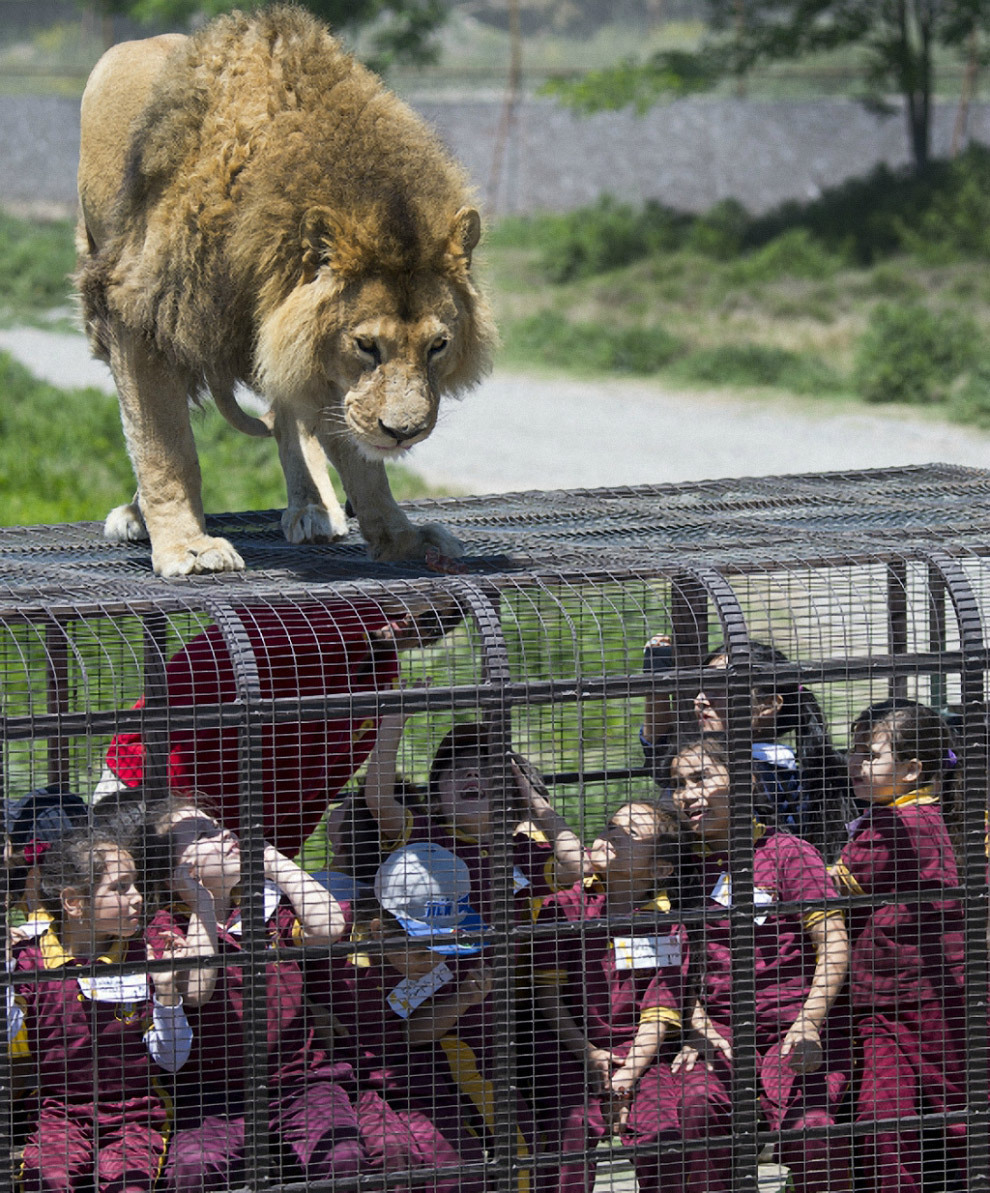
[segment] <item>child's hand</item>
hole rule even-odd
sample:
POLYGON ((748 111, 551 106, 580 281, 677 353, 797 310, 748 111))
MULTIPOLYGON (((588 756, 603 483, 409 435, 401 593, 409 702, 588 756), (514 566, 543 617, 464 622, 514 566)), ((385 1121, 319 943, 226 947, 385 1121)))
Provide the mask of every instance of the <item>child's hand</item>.
POLYGON ((613 1134, 621 1134, 627 1125, 637 1078, 630 1072, 624 1068, 620 1068, 612 1074, 609 1088, 610 1100, 608 1108, 608 1116, 613 1134))
POLYGON ((174 867, 169 884, 171 890, 186 904, 191 907, 196 907, 202 898, 213 899, 187 864, 181 864, 174 867))
POLYGON ((176 963, 185 953, 185 941, 179 933, 172 931, 162 931, 161 936, 164 946, 161 958, 156 958, 155 953, 150 944, 147 947, 147 957, 149 961, 172 959, 173 967, 167 971, 158 971, 152 974, 151 978, 156 999, 161 1005, 172 1007, 179 1005, 181 1001, 176 982, 176 963))
POLYGON ((588 1044, 585 1051, 586 1066, 590 1083, 598 1094, 604 1094, 609 1091, 613 1072, 613 1055, 611 1050, 597 1048, 588 1044))
POLYGON ((787 1057, 790 1068, 797 1073, 813 1073, 821 1066, 823 1059, 823 1052, 818 1026, 804 1015, 799 1015, 785 1034, 780 1056, 787 1057))
POLYGON ((488 996, 492 989, 494 981, 494 974, 492 968, 486 964, 482 963, 468 972, 460 984, 460 990, 465 1008, 482 1003, 488 996))

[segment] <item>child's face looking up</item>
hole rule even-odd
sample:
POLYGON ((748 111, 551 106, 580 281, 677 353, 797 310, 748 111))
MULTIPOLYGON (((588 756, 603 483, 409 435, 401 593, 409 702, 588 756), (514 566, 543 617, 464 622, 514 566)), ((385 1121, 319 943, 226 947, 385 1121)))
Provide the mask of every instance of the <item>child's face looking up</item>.
POLYGON ((857 732, 848 759, 850 778, 856 798, 866 802, 888 802, 915 789, 921 776, 921 765, 916 758, 898 762, 890 731, 882 725, 875 725, 872 730, 866 729, 857 732))
POLYGON ((413 943, 407 936, 397 938, 391 937, 387 940, 384 955, 391 966, 405 978, 414 981, 432 972, 443 958, 426 947, 413 943))
POLYGON ((649 805, 632 803, 618 809, 590 847, 589 856, 595 874, 627 875, 631 878, 645 877, 667 878, 674 868, 668 861, 656 858, 656 848, 664 826, 656 809, 649 805))
POLYGON ((175 865, 187 867, 191 876, 213 893, 228 892, 240 883, 241 858, 238 837, 203 813, 184 816, 170 827, 175 865))
POLYGON ((443 817, 454 827, 476 837, 483 838, 489 836, 491 831, 491 803, 489 791, 489 780, 479 760, 465 759, 457 761, 439 775, 436 785, 438 804, 443 817))
POLYGON ((675 807, 684 825, 699 838, 713 844, 724 844, 728 839, 730 812, 730 785, 728 771, 724 766, 705 756, 702 746, 687 749, 676 756, 671 765, 671 796, 675 807))
POLYGON ((64 903, 66 914, 83 922, 88 909, 93 940, 100 941, 115 939, 128 939, 140 930, 142 921, 143 897, 137 886, 137 874, 133 858, 127 851, 112 849, 103 854, 102 874, 88 899, 70 899, 64 903))
MULTIPOLYGON (((700 730, 705 733, 724 734, 728 728, 728 718, 727 697, 725 691, 713 691, 709 694, 702 690, 694 697, 694 711, 700 730)), ((753 733, 774 734, 776 717, 782 703, 782 697, 778 694, 755 691, 751 692, 751 729, 753 733)), ((709 661, 707 668, 725 670, 727 663, 727 656, 719 655, 709 661)))

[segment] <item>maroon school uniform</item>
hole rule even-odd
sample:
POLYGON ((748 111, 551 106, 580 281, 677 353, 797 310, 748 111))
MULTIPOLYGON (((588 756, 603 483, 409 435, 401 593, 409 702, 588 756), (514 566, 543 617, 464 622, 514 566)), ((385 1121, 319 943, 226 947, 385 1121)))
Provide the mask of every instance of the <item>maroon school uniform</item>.
MULTIPOLYGON (((317 1043, 305 1002, 303 972, 290 947, 300 943, 300 926, 292 909, 271 883, 265 887, 269 945, 275 957, 266 967, 267 1034, 270 1128, 292 1154, 305 1179, 327 1179, 356 1174, 363 1160, 355 1109, 350 1096, 352 1073, 347 1063, 332 1063, 317 1043)), ((167 1170, 170 1187, 182 1193, 225 1187, 234 1180, 244 1147, 243 1089, 246 1069, 243 1040, 243 967, 230 961, 242 952, 239 909, 234 909, 219 933, 219 953, 229 961, 217 969, 217 983, 211 999, 201 1007, 187 1009, 194 1036, 193 1050, 176 1083, 177 1131, 170 1150, 167 1170)), ((160 909, 147 932, 156 956, 164 953, 172 932, 184 933, 188 926, 188 909, 178 906, 160 909)))
MULTIPOLYGON (((612 932, 605 927, 609 916, 608 893, 600 881, 592 877, 545 900, 537 923, 588 923, 592 930, 538 938, 534 951, 534 983, 556 986, 575 1023, 595 1047, 612 1050, 620 1060, 627 1055, 641 1023, 652 1018, 679 1028, 689 959, 686 934, 680 925, 655 926, 654 914, 671 909, 664 894, 651 899, 639 910, 645 921, 641 928, 612 932)), ((585 1066, 553 1036, 537 1054, 536 1099, 537 1123, 552 1151, 579 1155, 577 1160, 538 1172, 538 1187, 569 1193, 583 1193, 594 1185, 594 1166, 586 1161, 584 1152, 605 1136, 607 1128, 599 1098, 588 1091, 585 1066)))
MULTIPOLYGON (((496 897, 493 875, 493 847, 483 844, 467 833, 453 827, 438 817, 406 808, 406 827, 401 839, 388 843, 388 850, 393 851, 413 842, 432 842, 448 850, 464 861, 471 874, 470 904, 487 924, 493 922, 496 897)), ((528 922, 535 919, 543 900, 558 889, 555 882, 556 863, 553 848, 540 831, 533 834, 515 833, 512 842, 513 885, 517 922, 528 922)))
MULTIPOLYGON (((759 829, 753 852, 756 1041, 760 1059, 760 1105, 771 1130, 831 1124, 848 1080, 848 1059, 835 1032, 821 1032, 825 1059, 817 1073, 793 1075, 776 1049, 808 997, 816 963, 815 949, 806 929, 826 916, 840 913, 828 906, 837 896, 822 858, 812 846, 792 834, 759 829), (777 915, 770 910, 775 902, 804 903, 804 911, 777 915)), ((633 1142, 662 1144, 732 1133, 731 1068, 719 1052, 711 1072, 700 1062, 689 1072, 671 1073, 669 1064, 656 1065, 642 1080, 630 1117, 630 1131, 633 1142)), ((731 1150, 725 1146, 686 1153, 640 1152, 634 1161, 642 1193, 673 1189, 725 1193, 731 1190, 731 1150)), ((690 932, 693 948, 701 951, 699 993, 710 1020, 720 1034, 730 1040, 733 985, 729 919, 709 919, 690 932)), ((797 1190, 837 1193, 846 1188, 844 1147, 822 1139, 781 1146, 781 1161, 790 1168, 797 1190)), ((703 882, 711 910, 732 905, 727 855, 711 853, 703 858, 703 882)))
MULTIPOLYGON (((856 908, 851 911, 851 957, 849 987, 857 1065, 856 1118, 859 1122, 965 1109, 965 1054, 963 997, 961 992, 962 914, 957 902, 937 898, 938 893, 958 883, 956 862, 937 798, 927 789, 906 794, 887 805, 872 805, 852 826, 851 836, 833 870, 837 881, 848 893, 879 896, 880 906, 856 908), (926 894, 936 896, 927 900, 897 902, 926 894)), ((921 1139, 916 1131, 886 1131, 861 1138, 860 1150, 865 1182, 872 1191, 914 1193, 922 1187, 921 1139)), ((950 1152, 961 1149, 965 1127, 960 1123, 949 1126, 950 1152)))
MULTIPOLYGON (((372 642, 370 634, 386 624, 386 614, 373 602, 342 602, 239 611, 240 619, 255 656, 261 697, 289 701, 300 697, 365 692, 393 686, 399 670, 394 646, 372 642)), ((377 735, 375 717, 342 718, 263 724, 260 761, 264 808, 264 837, 283 853, 293 857, 324 816, 329 803, 369 755, 377 735)), ((207 797, 226 827, 239 832, 241 788, 238 728, 173 729, 168 762, 169 784, 173 791, 207 797)), ((166 669, 169 708, 230 703, 239 698, 234 668, 220 629, 212 625, 169 659, 166 669)), ((108 769, 127 788, 143 782, 145 749, 141 733, 126 733, 115 736, 105 757, 108 769)))
MULTIPOLYGON (((431 1168, 481 1160, 496 1128, 496 1106, 493 1093, 495 1024, 493 998, 469 1009, 450 1032, 434 1043, 411 1048, 405 1028, 409 1016, 432 997, 443 1001, 456 992, 459 978, 480 963, 480 956, 454 957, 436 954, 436 968, 418 983, 405 980, 382 954, 358 952, 334 965, 331 1004, 337 1027, 346 1033, 340 1049, 346 1046, 358 1080, 361 1132, 372 1165, 387 1170, 398 1168, 431 1168)), ((520 1161, 529 1154, 532 1134, 527 1106, 519 1098, 515 1108, 521 1126, 517 1141, 520 1161)), ((457 1176, 429 1185, 439 1190, 482 1190, 485 1181, 479 1176, 457 1176)))
MULTIPOLYGON (((158 1079, 164 1076, 151 1061, 144 1036, 152 1021, 151 994, 145 974, 27 982, 16 987, 16 1000, 24 1014, 24 1035, 14 1053, 24 1060, 27 1074, 37 1090, 40 1120, 25 1144, 20 1180, 22 1190, 54 1193, 88 1187, 120 1193, 136 1193, 152 1189, 164 1156, 169 1123, 168 1099, 158 1079)), ((67 955, 51 928, 43 936, 13 947, 13 968, 17 970, 60 970, 88 961, 67 955)), ((146 959, 143 941, 117 942, 100 961, 133 962, 146 959)))

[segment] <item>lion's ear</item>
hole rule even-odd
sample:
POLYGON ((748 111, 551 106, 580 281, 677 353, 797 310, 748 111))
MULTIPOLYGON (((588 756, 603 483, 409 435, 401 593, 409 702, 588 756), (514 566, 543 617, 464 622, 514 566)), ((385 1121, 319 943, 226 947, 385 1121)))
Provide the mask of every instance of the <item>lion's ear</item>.
POLYGON ((478 211, 470 207, 463 207, 454 215, 447 249, 451 256, 463 259, 466 266, 470 267, 472 254, 481 239, 481 219, 478 211))
POLYGON ((307 283, 314 280, 320 268, 330 260, 331 248, 336 232, 336 223, 334 215, 327 207, 312 207, 304 214, 300 227, 300 242, 304 279, 307 283))

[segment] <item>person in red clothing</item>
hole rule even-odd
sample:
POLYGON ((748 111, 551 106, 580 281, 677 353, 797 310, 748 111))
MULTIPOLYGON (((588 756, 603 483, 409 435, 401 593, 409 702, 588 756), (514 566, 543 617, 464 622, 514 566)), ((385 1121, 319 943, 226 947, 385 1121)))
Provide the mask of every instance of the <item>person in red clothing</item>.
MULTIPOLYGON (((849 987, 858 1078, 855 1094, 855 1117, 859 1123, 965 1109, 965 1050, 962 986, 962 913, 958 902, 940 897, 958 883, 957 865, 941 811, 940 794, 955 762, 950 731, 943 718, 926 706, 902 697, 871 705, 854 720, 849 766, 853 790, 865 811, 851 823, 849 839, 832 871, 839 887, 850 894, 875 896, 876 905, 851 909, 851 957, 849 987)), ((860 1137, 860 1168, 869 1193, 918 1193, 925 1179, 920 1132, 891 1127, 860 1137)), ((963 1146, 964 1125, 958 1122, 946 1128, 948 1164, 963 1146)), ((952 1183, 952 1173, 942 1176, 939 1187, 952 1183)))
MULTIPOLYGON (((188 955, 222 957, 222 965, 188 970, 183 993, 196 1039, 190 1057, 175 1086, 176 1126, 166 1169, 167 1186, 176 1193, 203 1193, 236 1185, 246 1146, 243 945, 238 889, 242 878, 238 837, 191 801, 173 798, 151 811, 148 871, 167 875, 178 900, 157 910, 148 929, 148 942, 157 955, 172 936, 181 939, 188 955)), ((272 846, 264 847, 266 922, 271 960, 265 964, 269 1098, 269 1130, 284 1154, 285 1179, 326 1180, 358 1174, 365 1159, 352 1095, 352 1071, 347 1063, 335 1063, 321 1047, 305 1000, 304 977, 297 950, 302 945, 329 945, 341 937, 345 924, 342 910, 328 891, 272 846)))
POLYGON ((679 860, 684 838, 674 818, 647 801, 620 806, 588 851, 593 875, 545 900, 537 921, 538 928, 557 923, 585 924, 589 930, 558 935, 539 934, 534 949, 533 969, 537 1004, 557 1044, 537 1049, 537 1121, 551 1152, 563 1154, 559 1167, 538 1169, 537 1185, 565 1193, 591 1193, 596 1169, 586 1154, 603 1136, 624 1130, 642 1077, 657 1061, 670 1030, 679 1031, 689 959, 686 932, 675 920, 660 918, 672 911, 670 881, 683 870, 679 860))
MULTIPOLYGON (((698 1193, 729 1193, 732 1187, 731 1148, 720 1144, 681 1154, 663 1147, 679 1138, 696 1141, 711 1135, 732 1134, 732 1076, 733 964, 729 918, 716 918, 718 911, 733 905, 728 859, 731 790, 726 752, 721 741, 707 735, 672 752, 662 768, 683 827, 695 838, 704 906, 716 914, 691 931, 699 978, 697 999, 685 1016, 706 1052, 701 1062, 691 1039, 671 1065, 658 1064, 646 1075, 629 1121, 629 1131, 644 1147, 636 1156, 637 1176, 642 1193, 676 1189, 698 1193)), ((845 981, 848 964, 848 942, 841 911, 835 905, 837 895, 820 854, 801 838, 754 822, 753 855, 756 1043, 759 1056, 760 1107, 771 1130, 833 1125, 848 1078, 848 1057, 828 1015, 845 981), (798 904, 801 911, 775 912, 776 903, 798 904)), ((781 1145, 781 1161, 790 1168, 795 1189, 803 1193, 843 1193, 850 1188, 845 1144, 811 1136, 781 1145)))
MULTIPOLYGON (((144 901, 133 857, 104 831, 91 834, 81 829, 57 842, 41 860, 40 888, 47 919, 44 931, 21 939, 12 947, 12 970, 25 974, 8 999, 7 1026, 12 1055, 19 1062, 25 1085, 36 1090, 38 1114, 24 1147, 19 1183, 22 1190, 56 1193, 95 1188, 100 1193, 146 1193, 153 1188, 163 1161, 169 1129, 169 1099, 159 1078, 180 1068, 190 1053, 190 1032, 172 972, 119 972, 118 964, 148 961, 142 937, 144 901), (42 976, 28 980, 25 971, 41 971, 42 976)), ((182 955, 174 937, 162 936, 160 957, 182 955)))
MULTIPOLYGON (((493 798, 493 748, 490 733, 483 724, 459 723, 443 738, 433 758, 425 801, 416 804, 400 798, 396 788, 396 758, 406 718, 399 716, 382 717, 376 749, 371 756, 361 794, 377 824, 384 853, 414 842, 431 841, 451 851, 464 861, 471 875, 471 903, 489 923, 493 919, 497 894, 493 882, 493 848, 496 822, 493 798)), ((571 886, 587 870, 587 858, 579 837, 552 805, 536 770, 517 754, 508 759, 515 787, 517 820, 512 838, 513 884, 516 917, 521 922, 533 921, 543 899, 557 890, 571 886)))
MULTIPOLYGON (((460 618, 459 612, 429 610, 390 621, 387 612, 370 600, 243 607, 237 613, 256 660, 261 697, 284 699, 391 689, 398 676, 398 649, 428 643, 449 630, 460 618)), ((375 717, 343 718, 272 723, 263 725, 261 765, 264 800, 264 835, 281 852, 293 857, 324 816, 328 804, 366 759, 375 742, 378 721, 375 717)), ((171 791, 206 797, 227 828, 238 831, 241 796, 237 727, 176 729, 169 734, 168 780, 171 791)), ((169 708, 226 704, 238 699, 235 672, 220 628, 213 624, 169 659, 166 669, 169 708)), ((106 773, 97 791, 97 799, 120 787, 135 788, 144 782, 145 745, 141 732, 116 735, 106 753, 106 773)))

